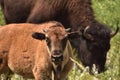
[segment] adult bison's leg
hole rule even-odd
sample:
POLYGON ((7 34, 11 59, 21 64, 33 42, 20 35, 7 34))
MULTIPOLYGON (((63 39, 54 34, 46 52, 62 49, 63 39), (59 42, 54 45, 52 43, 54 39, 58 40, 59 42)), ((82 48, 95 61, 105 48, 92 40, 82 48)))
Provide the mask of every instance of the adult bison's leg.
POLYGON ((6 17, 5 12, 4 4, 4 0, 0 0, 0 6, 3 12, 1 13, 3 13, 6 24, 8 24, 9 23, 6 17))
POLYGON ((32 11, 30 15, 27 20, 27 22, 32 23, 40 23, 45 22, 51 20, 53 20, 53 18, 55 14, 55 10, 50 6, 45 6, 47 5, 42 6, 38 6, 36 5, 32 11))
POLYGON ((4 8, 4 0, 0 0, 0 6, 3 12, 4 8))

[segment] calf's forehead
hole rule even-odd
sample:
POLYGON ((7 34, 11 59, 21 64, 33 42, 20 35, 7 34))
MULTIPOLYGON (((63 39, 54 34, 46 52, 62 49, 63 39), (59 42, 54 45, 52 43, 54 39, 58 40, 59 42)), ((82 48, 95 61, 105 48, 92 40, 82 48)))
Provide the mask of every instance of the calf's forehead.
POLYGON ((47 35, 52 38, 54 37, 59 38, 66 37, 64 36, 68 33, 64 30, 66 29, 62 27, 55 27, 48 29, 47 35))

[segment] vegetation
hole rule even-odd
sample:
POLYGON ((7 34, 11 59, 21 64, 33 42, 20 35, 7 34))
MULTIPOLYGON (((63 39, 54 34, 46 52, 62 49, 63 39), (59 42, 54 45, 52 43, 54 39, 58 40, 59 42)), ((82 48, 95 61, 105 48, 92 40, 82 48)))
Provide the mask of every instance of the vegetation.
MULTIPOLYGON (((84 71, 81 71, 76 64, 74 68, 69 74, 69 80, 120 80, 120 31, 111 41, 111 48, 108 53, 107 58, 106 67, 106 71, 100 74, 90 75, 88 72, 88 68, 85 68, 84 71)), ((118 21, 119 23, 119 28, 120 26, 120 1, 118 0, 92 0, 93 4, 93 8, 95 13, 96 19, 102 23, 106 24, 111 27, 113 31, 115 30, 117 25, 116 24, 118 21)), ((1 10, 0 13, 0 25, 4 25, 5 23, 4 24, 4 20, 1 10)), ((12 80, 24 80, 20 77, 15 75, 12 78, 12 80)))

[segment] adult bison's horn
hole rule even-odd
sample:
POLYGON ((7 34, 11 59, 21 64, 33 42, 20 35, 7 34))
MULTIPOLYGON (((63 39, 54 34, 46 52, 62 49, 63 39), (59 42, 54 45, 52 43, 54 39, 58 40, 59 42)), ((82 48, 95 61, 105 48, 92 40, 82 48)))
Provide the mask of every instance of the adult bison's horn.
POLYGON ((119 31, 119 27, 117 25, 117 28, 115 32, 111 32, 110 34, 111 38, 115 36, 118 32, 119 31))
POLYGON ((86 31, 88 30, 90 26, 87 26, 84 30, 83 35, 86 39, 90 40, 94 40, 93 36, 92 35, 87 33, 86 31))
POLYGON ((66 32, 68 32, 72 29, 70 28, 65 29, 66 32))

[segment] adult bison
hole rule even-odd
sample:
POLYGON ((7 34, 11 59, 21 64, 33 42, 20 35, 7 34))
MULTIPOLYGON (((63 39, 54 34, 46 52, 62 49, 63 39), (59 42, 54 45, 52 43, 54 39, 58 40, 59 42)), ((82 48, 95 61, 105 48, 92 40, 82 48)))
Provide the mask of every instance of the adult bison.
MULTIPOLYGON (((85 66, 89 66, 91 70, 94 63, 97 67, 99 73, 100 72, 104 70, 104 66, 106 61, 106 55, 110 47, 111 31, 107 26, 102 24, 95 20, 94 13, 91 7, 91 0, 0 0, 0 2, 5 19, 5 20, 7 24, 12 23, 21 23, 25 22, 34 23, 40 23, 48 21, 55 20, 61 22, 65 27, 66 28, 70 27, 72 31, 80 30, 85 34, 86 32, 86 35, 82 35, 84 36, 79 38, 73 41, 73 45, 77 48, 78 52, 78 56, 82 62, 85 66), (89 26, 89 28, 86 27, 89 26)), ((118 30, 117 28, 116 32, 116 34, 118 30)))
POLYGON ((35 80, 66 80, 67 78, 68 72, 72 69, 73 65, 73 63, 70 59, 70 56, 72 59, 73 55, 72 52, 72 48, 69 42, 69 38, 70 39, 76 38, 80 36, 79 32, 68 32, 68 29, 65 29, 60 23, 56 22, 46 22, 48 23, 40 24, 27 24, 29 23, 21 24, 12 24, 1 27, 0 28, 0 74, 7 72, 7 67, 8 68, 9 67, 13 72, 21 75, 27 78, 30 78, 34 76, 35 80))
POLYGON ((5 16, 5 20, 7 24, 12 23, 21 23, 26 22, 35 23, 39 23, 54 20, 61 22, 63 23, 66 28, 69 27, 71 27, 73 29, 79 29, 77 28, 81 26, 85 27, 89 25, 90 25, 91 22, 94 21, 94 18, 92 9, 90 5, 91 5, 91 0, 51 0, 20 0, 0 0, 0 2, 4 16, 5 16))

